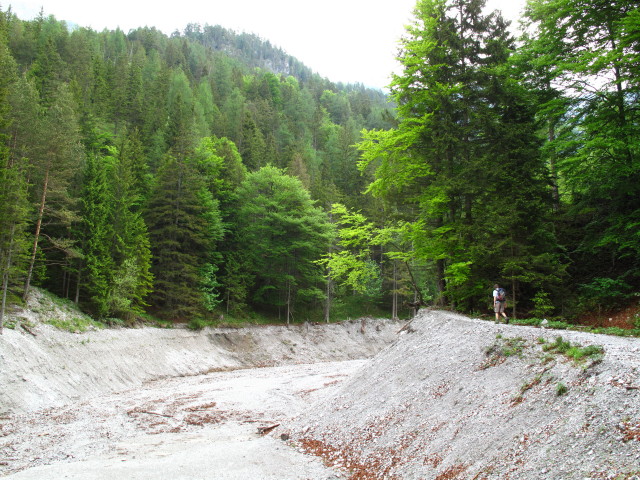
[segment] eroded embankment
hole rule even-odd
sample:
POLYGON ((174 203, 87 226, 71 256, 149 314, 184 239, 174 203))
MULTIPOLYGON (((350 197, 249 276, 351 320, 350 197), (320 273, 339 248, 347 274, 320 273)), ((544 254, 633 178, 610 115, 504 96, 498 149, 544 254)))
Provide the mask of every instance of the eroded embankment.
POLYGON ((637 479, 640 474, 640 340, 589 334, 495 324, 444 312, 424 311, 405 330, 397 342, 372 359, 337 391, 330 400, 308 410, 285 427, 296 441, 308 451, 322 456, 329 464, 341 466, 353 473, 351 479, 605 479, 637 479), (549 348, 560 334, 565 341, 583 346, 602 345, 605 357, 590 356, 579 363, 549 348))
POLYGON ((29 333, 23 329, 5 329, 0 339, 0 414, 26 412, 47 407, 59 406, 85 397, 124 390, 154 379, 202 374, 212 371, 264 366, 344 360, 370 357, 394 340, 401 325, 385 320, 361 320, 327 325, 275 326, 255 327, 244 329, 208 329, 192 331, 183 328, 169 329, 150 328, 97 330, 83 333, 64 332, 42 323, 31 312, 30 323, 37 325, 29 333))

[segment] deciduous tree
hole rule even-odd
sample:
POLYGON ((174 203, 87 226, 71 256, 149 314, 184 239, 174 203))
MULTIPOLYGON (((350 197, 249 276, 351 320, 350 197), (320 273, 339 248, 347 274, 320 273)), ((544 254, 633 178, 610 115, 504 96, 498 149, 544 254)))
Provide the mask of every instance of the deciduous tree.
POLYGON ((239 189, 238 230, 238 241, 242 251, 246 252, 255 282, 251 291, 251 300, 256 306, 284 307, 287 322, 291 321, 296 305, 304 305, 322 298, 322 269, 315 262, 327 246, 331 230, 326 214, 314 205, 308 193, 297 178, 289 177, 276 167, 264 167, 256 172, 249 174, 239 189))

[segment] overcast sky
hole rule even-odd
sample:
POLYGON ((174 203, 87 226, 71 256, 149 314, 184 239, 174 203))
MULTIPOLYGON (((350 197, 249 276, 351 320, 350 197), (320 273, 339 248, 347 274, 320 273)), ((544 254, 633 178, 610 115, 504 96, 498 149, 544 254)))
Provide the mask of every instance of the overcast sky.
MULTIPOLYGON (((78 0, 5 0, 0 6, 5 11, 10 5, 12 10, 22 20, 33 19, 42 8, 45 14, 99 31, 119 27, 126 33, 131 29, 144 26, 155 27, 167 34, 183 29, 189 23, 219 25, 240 32, 254 33, 295 57, 320 75, 336 82, 361 83, 371 87, 382 88, 389 84, 391 71, 399 71, 395 58, 398 47, 398 40, 404 33, 404 26, 410 23, 416 0, 325 0, 313 2, 298 0, 185 0, 170 3, 153 0, 120 0, 100 1, 78 0)), ((526 0, 487 0, 488 7, 501 9, 506 18, 516 20, 526 0)))

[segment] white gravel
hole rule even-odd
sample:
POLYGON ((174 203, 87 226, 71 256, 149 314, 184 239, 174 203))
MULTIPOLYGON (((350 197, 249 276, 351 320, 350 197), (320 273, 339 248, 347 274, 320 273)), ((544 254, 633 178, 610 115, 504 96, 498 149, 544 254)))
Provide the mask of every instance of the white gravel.
POLYGON ((640 340, 575 332, 545 330, 521 326, 501 325, 440 311, 424 311, 410 325, 396 343, 379 354, 340 387, 329 401, 324 400, 319 409, 304 412, 288 425, 292 438, 333 465, 345 467, 356 473, 354 479, 575 479, 640 479, 640 340), (542 342, 553 343, 558 336, 580 346, 601 345, 605 353, 601 362, 586 361, 578 364, 562 355, 543 351, 542 342), (512 345, 519 345, 512 356, 496 354, 512 345), (559 384, 566 386, 566 394, 558 395, 559 384))
POLYGON ((350 361, 252 369, 154 381, 132 390, 97 396, 91 399, 29 413, 9 416, 3 420, 1 446, 6 478, 18 480, 55 479, 95 480, 130 479, 235 479, 341 479, 339 472, 325 466, 320 458, 300 452, 278 436, 259 433, 259 429, 277 425, 333 390, 362 365, 363 361, 350 361))
POLYGON ((286 327, 271 326, 242 329, 207 329, 195 332, 183 328, 167 329, 148 328, 95 330, 82 333, 63 332, 41 322, 43 318, 54 316, 63 319, 80 315, 77 311, 53 303, 35 289, 28 308, 12 312, 28 328, 5 329, 0 338, 0 477, 27 479, 180 479, 323 479, 342 478, 333 469, 325 467, 321 458, 303 453, 276 434, 260 434, 257 429, 282 423, 332 391, 362 365, 363 361, 394 341, 402 324, 385 320, 362 319, 339 324, 286 327))

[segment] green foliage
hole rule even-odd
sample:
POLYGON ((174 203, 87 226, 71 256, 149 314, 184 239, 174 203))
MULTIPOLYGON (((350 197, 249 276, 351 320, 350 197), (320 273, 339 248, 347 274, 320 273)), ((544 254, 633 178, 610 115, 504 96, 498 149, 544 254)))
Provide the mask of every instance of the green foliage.
POLYGON ((578 363, 581 363, 588 359, 591 360, 591 364, 596 363, 601 360, 604 355, 604 349, 602 346, 594 345, 583 347, 577 344, 573 344, 565 340, 560 336, 552 343, 543 345, 543 351, 562 354, 578 363))
POLYGON ((114 271, 114 265, 110 250, 114 236, 111 210, 113 204, 106 178, 113 172, 108 158, 101 158, 89 157, 87 164, 86 178, 82 201, 83 207, 82 211, 83 225, 86 240, 84 246, 84 262, 87 273, 87 288, 96 314, 100 317, 106 316, 109 312, 108 299, 114 271))
POLYGON ((363 153, 362 170, 376 165, 375 178, 368 191, 391 203, 413 223, 412 243, 417 258, 433 264, 441 303, 449 302, 462 309, 479 309, 487 287, 500 278, 508 281, 519 290, 527 292, 546 284, 558 284, 564 269, 554 252, 555 240, 546 218, 550 209, 546 188, 546 169, 539 154, 533 102, 506 64, 514 44, 498 14, 482 16, 481 1, 450 3, 439 0, 423 0, 416 6, 416 18, 407 30, 400 56, 404 71, 394 77, 391 87, 392 95, 398 106, 398 126, 388 131, 366 131, 359 146, 363 153))
POLYGON ((521 356, 524 348, 526 344, 525 340, 520 337, 504 338, 500 337, 499 339, 502 340, 501 345, 502 343, 501 353, 506 357, 512 356, 514 355, 521 356))
POLYGON ((101 322, 96 321, 86 316, 75 316, 77 317, 53 318, 49 319, 45 322, 47 323, 61 330, 62 330, 74 333, 80 333, 92 330, 101 329, 106 326, 101 322))
POLYGON ((332 218, 338 229, 337 233, 338 237, 337 245, 340 249, 327 254, 318 263, 326 268, 328 275, 340 285, 348 287, 357 293, 375 296, 379 288, 380 275, 379 268, 371 259, 371 247, 376 244, 375 238, 377 234, 375 226, 360 213, 349 212, 344 205, 334 204, 331 211, 332 218))
POLYGON ((520 337, 504 337, 500 334, 498 334, 494 343, 485 349, 485 354, 486 358, 480 368, 485 369, 495 366, 503 362, 508 358, 512 356, 516 356, 521 357, 527 345, 525 340, 520 337))
POLYGON ((632 287, 624 281, 617 279, 605 278, 597 277, 587 284, 580 285, 581 297, 583 301, 585 310, 608 308, 619 306, 626 304, 631 297, 632 287))
POLYGON ((190 319, 187 325, 187 327, 191 330, 199 331, 209 326, 211 326, 211 322, 208 322, 200 317, 195 317, 190 319))
POLYGON ((499 14, 484 11, 482 1, 420 0, 400 47, 401 72, 394 76, 390 88, 398 119, 390 113, 385 93, 356 85, 335 85, 256 36, 231 32, 217 26, 190 25, 170 38, 154 28, 95 32, 87 28, 70 29, 50 15, 27 22, 2 11, 0 41, 0 256, 4 286, 27 289, 32 281, 77 301, 103 317, 137 318, 147 307, 171 317, 195 318, 223 308, 237 316, 247 307, 307 311, 318 306, 324 295, 319 258, 338 282, 336 306, 402 296, 418 303, 436 302, 466 311, 484 310, 488 291, 496 281, 510 285, 510 308, 539 317, 624 304, 640 286, 638 122, 639 57, 638 14, 634 4, 620 0, 601 5, 569 0, 540 0, 527 7, 528 33, 516 46, 499 14), (247 172, 260 173, 265 166, 283 168, 297 185, 279 181, 272 184, 290 193, 248 194, 247 172), (322 208, 341 203, 338 244, 329 242, 325 217, 316 206, 306 206, 313 198, 322 208))
POLYGON ((543 326, 543 321, 545 328, 560 330, 570 330, 587 331, 593 333, 620 336, 640 336, 640 328, 628 329, 624 329, 617 327, 592 327, 573 324, 562 320, 550 320, 538 318, 530 318, 526 319, 511 319, 510 323, 517 325, 521 325, 538 327, 543 326))
POLYGON ((556 394, 557 396, 561 396, 567 393, 568 392, 568 388, 564 383, 560 382, 558 382, 558 384, 556 386, 556 394))
POLYGON ((154 291, 151 297, 156 305, 164 310, 160 316, 173 319, 190 318, 201 313, 205 308, 213 305, 215 294, 216 281, 212 274, 216 271, 209 266, 217 244, 223 232, 217 203, 206 188, 201 177, 196 174, 196 170, 192 162, 168 157, 159 173, 158 182, 151 196, 146 216, 152 248, 153 262, 151 270, 155 279, 154 291))
POLYGON ((212 312, 222 301, 220 298, 219 289, 222 285, 218 282, 217 275, 218 268, 215 264, 207 263, 201 268, 200 274, 199 272, 200 282, 199 286, 203 300, 203 305, 206 311, 212 312))
POLYGON ((637 47, 637 6, 625 0, 609 2, 601 8, 593 3, 586 5, 574 0, 547 0, 530 4, 526 16, 535 26, 523 49, 526 64, 536 66, 530 79, 542 101, 539 117, 549 125, 549 140, 545 150, 557 167, 557 187, 559 213, 566 213, 567 221, 560 232, 571 258, 575 283, 583 285, 580 300, 585 308, 598 308, 602 303, 598 290, 611 287, 612 293, 605 306, 624 300, 625 295, 637 289, 639 282, 637 225, 638 199, 638 112, 634 104, 638 89, 638 64, 632 50, 637 47))
POLYGON ((130 319, 142 313, 146 295, 150 292, 152 278, 150 272, 151 256, 147 231, 139 210, 142 194, 142 177, 136 178, 134 158, 115 148, 104 146, 104 150, 110 154, 88 158, 82 199, 83 237, 82 245, 84 274, 86 278, 86 289, 91 299, 92 311, 100 317, 119 317, 130 319))
POLYGON ((288 322, 297 302, 304 304, 318 300, 323 296, 319 287, 322 283, 321 268, 315 263, 330 242, 331 230, 327 215, 316 207, 299 180, 288 176, 275 167, 265 167, 248 175, 238 190, 240 208, 237 213, 237 240, 240 250, 244 252, 247 260, 245 264, 253 281, 249 294, 252 302, 259 306, 286 308, 286 317, 288 322))
MULTIPOLYGON (((378 299, 376 297, 377 302, 372 302, 371 299, 361 295, 356 295, 338 291, 336 296, 331 303, 330 320, 336 322, 370 316, 378 318, 386 318, 390 315, 388 309, 383 309, 378 299)), ((318 317, 318 321, 325 320, 318 317)))
POLYGON ((534 306, 531 310, 531 315, 538 317, 544 317, 553 311, 554 307, 552 303, 548 293, 543 291, 539 291, 532 299, 534 306))

